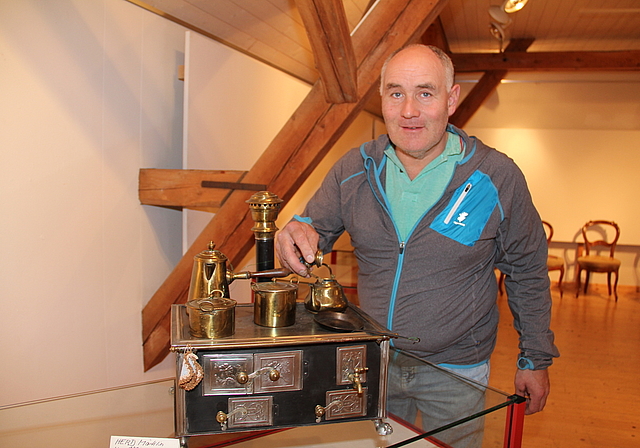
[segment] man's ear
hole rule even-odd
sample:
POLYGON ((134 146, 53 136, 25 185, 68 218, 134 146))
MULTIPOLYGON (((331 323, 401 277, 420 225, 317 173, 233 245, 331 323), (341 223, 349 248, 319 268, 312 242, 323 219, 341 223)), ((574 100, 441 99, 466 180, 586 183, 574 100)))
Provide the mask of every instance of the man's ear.
POLYGON ((451 89, 448 100, 448 112, 449 116, 453 115, 453 114, 457 108, 460 94, 460 85, 456 84, 451 88, 451 89))

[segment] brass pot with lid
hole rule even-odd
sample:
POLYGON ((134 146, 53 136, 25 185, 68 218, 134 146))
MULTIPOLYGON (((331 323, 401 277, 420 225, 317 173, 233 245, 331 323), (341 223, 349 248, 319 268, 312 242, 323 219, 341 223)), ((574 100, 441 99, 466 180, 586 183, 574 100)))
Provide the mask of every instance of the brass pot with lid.
POLYGON ((287 282, 256 282, 251 285, 254 296, 254 323, 261 326, 276 328, 289 326, 295 324, 295 316, 298 287, 297 281, 293 281, 287 282))
POLYGON ((194 300, 188 301, 186 305, 189 318, 190 333, 193 337, 214 339, 215 338, 221 338, 233 335, 235 331, 235 311, 236 301, 222 296, 222 291, 216 290, 210 296, 194 300))

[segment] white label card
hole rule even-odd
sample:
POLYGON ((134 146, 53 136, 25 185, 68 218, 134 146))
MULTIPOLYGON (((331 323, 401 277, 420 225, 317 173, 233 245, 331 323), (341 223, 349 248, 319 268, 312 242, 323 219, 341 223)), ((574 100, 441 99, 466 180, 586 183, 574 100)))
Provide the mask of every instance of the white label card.
POLYGON ((169 438, 132 437, 126 436, 111 436, 109 448, 141 447, 151 447, 174 448, 180 448, 179 439, 169 438))

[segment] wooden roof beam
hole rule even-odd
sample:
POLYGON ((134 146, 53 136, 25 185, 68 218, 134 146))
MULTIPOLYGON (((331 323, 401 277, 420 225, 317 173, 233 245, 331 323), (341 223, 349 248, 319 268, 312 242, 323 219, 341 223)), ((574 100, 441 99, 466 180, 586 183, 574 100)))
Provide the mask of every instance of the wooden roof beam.
POLYGON ((487 54, 477 53, 451 54, 457 72, 478 72, 496 70, 523 71, 573 71, 598 70, 605 71, 640 70, 640 50, 631 50, 627 51, 593 52, 556 52, 542 53, 517 51, 508 53, 491 53, 487 54))
POLYGON ((330 103, 352 103, 357 101, 357 70, 355 57, 343 4, 341 0, 296 0, 297 7, 306 29, 313 52, 317 68, 324 86, 326 100, 330 103))
MULTIPOLYGON (((491 70, 484 73, 478 82, 468 94, 458 107, 454 114, 450 117, 449 122, 462 129, 484 102, 496 89, 502 80, 507 74, 509 70, 491 70)), ((526 51, 533 44, 534 39, 529 38, 525 39, 512 39, 506 48, 505 53, 520 51, 526 51)))

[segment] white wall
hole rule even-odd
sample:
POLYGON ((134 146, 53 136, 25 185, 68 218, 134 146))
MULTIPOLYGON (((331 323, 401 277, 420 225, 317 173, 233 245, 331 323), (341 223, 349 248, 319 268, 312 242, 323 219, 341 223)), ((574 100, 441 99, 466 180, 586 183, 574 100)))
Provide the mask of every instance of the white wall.
MULTIPOLYGON (((535 203, 542 217, 555 227, 551 253, 564 257, 568 270, 564 280, 571 282, 575 277, 574 267, 578 243, 583 241, 579 230, 588 220, 601 219, 616 221, 622 229, 616 256, 621 259, 620 284, 640 287, 640 223, 635 205, 640 184, 640 106, 640 72, 623 73, 568 73, 508 74, 508 81, 500 85, 467 124, 465 130, 513 158, 525 174, 535 203)), ((605 274, 593 274, 591 282, 606 284, 605 274)), ((468 91, 472 85, 462 80, 463 90, 468 91)))
POLYGON ((145 374, 142 365, 141 309, 181 257, 181 212, 140 205, 136 194, 139 168, 176 168, 181 166, 182 108, 182 83, 177 80, 177 66, 182 63, 185 29, 122 0, 0 1, 0 210, 0 337, 1 341, 0 405, 118 386, 172 376, 175 369, 170 359, 145 374))

